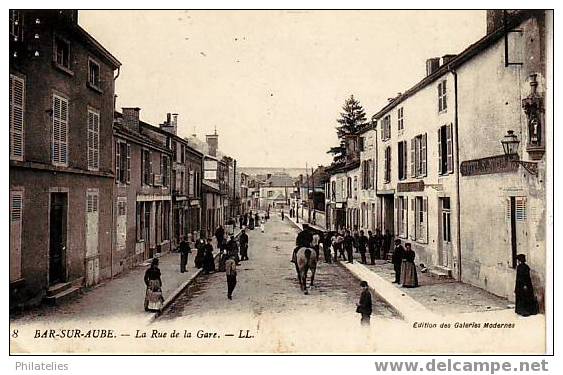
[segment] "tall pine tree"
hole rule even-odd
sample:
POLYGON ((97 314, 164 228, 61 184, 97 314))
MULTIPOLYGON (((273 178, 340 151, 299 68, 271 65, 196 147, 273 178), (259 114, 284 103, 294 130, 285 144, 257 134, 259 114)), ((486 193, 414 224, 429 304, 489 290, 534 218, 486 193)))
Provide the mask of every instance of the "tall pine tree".
POLYGON ((346 158, 346 151, 345 136, 349 134, 354 134, 364 126, 367 122, 365 112, 359 101, 355 99, 352 94, 351 97, 345 101, 343 108, 342 106, 343 111, 340 115, 340 117, 337 121, 339 125, 336 128, 338 137, 340 141, 339 145, 331 148, 328 153, 333 154, 335 164, 342 161, 346 158))

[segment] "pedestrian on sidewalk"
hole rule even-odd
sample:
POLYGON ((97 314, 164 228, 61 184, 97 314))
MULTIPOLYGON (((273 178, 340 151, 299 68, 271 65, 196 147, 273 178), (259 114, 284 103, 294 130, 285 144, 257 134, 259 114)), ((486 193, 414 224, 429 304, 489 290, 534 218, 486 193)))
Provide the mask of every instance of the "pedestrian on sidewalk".
POLYGON ((338 257, 343 260, 346 260, 345 252, 344 247, 344 235, 342 231, 342 230, 338 233, 336 241, 335 254, 335 263, 337 259, 337 256, 336 251, 338 251, 338 257))
POLYGON ((186 272, 186 266, 188 262, 188 255, 192 252, 188 242, 187 241, 185 236, 183 236, 181 241, 179 245, 180 261, 180 272, 182 273, 186 272))
POLYGON ((538 312, 538 304, 535 296, 530 274, 530 268, 526 263, 526 258, 524 254, 518 254, 516 258, 518 264, 516 270, 515 295, 515 312, 522 316, 536 315, 538 312))
POLYGON ((392 262, 394 266, 395 276, 395 280, 392 282, 398 284, 400 283, 401 269, 402 263, 404 256, 405 251, 399 239, 395 239, 395 247, 392 256, 392 262))
POLYGON ((205 252, 203 262, 203 270, 205 274, 209 274, 211 272, 215 272, 215 263, 213 254, 213 250, 212 239, 208 237, 207 243, 205 246, 205 252))
POLYGON ((346 252, 347 256, 348 263, 353 263, 353 251, 354 239, 351 234, 349 230, 346 230, 343 242, 343 246, 346 252))
POLYGON ((239 237, 241 261, 244 261, 249 260, 248 255, 248 246, 249 240, 248 236, 245 231, 245 229, 243 229, 239 237))
POLYGON ((240 261, 239 252, 239 247, 236 240, 235 239, 234 235, 231 235, 229 241, 226 246, 228 256, 232 256, 235 260, 236 264, 238 265, 240 261))
POLYGON ((204 259, 205 251, 205 243, 203 239, 199 239, 196 244, 195 246, 197 250, 195 260, 194 258, 194 263, 195 267, 199 269, 202 268, 204 259))
POLYGON ((355 225, 353 231, 352 230, 353 244, 354 246, 356 251, 354 252, 358 253, 359 252, 359 248, 358 244, 359 234, 358 227, 359 226, 355 225))
POLYGON ((237 281, 236 262, 233 256, 229 255, 226 261, 225 266, 225 270, 227 281, 227 296, 229 300, 232 300, 232 294, 235 288, 237 281))
POLYGON ((161 307, 164 300, 162 293, 162 287, 161 272, 158 266, 159 262, 158 258, 153 258, 151 265, 146 271, 144 277, 144 282, 146 286, 146 291, 144 303, 144 307, 145 311, 156 310, 160 310, 161 307))
POLYGON ((376 238, 371 230, 369 230, 368 233, 368 250, 370 255, 370 259, 371 265, 375 265, 376 253, 376 238))
POLYGON ((239 229, 243 230, 242 229, 244 224, 244 218, 242 214, 239 217, 239 229))
POLYGON ((322 240, 323 250, 323 254, 325 262, 326 263, 332 263, 332 257, 331 253, 332 243, 332 239, 333 237, 331 232, 325 232, 322 240))
POLYGON ((403 287, 410 288, 418 287, 418 281, 416 267, 414 260, 415 258, 415 253, 412 249, 410 243, 405 243, 405 249, 404 256, 401 268, 401 282, 403 287))
POLYGON ((265 231, 265 221, 263 218, 260 222, 260 228, 262 233, 266 232, 265 231))
POLYGON ((221 247, 224 241, 225 231, 222 225, 219 225, 215 232, 215 236, 217 241, 218 246, 221 250, 221 247))
POLYGON ((381 232, 381 229, 377 228, 376 230, 375 237, 375 255, 376 259, 386 259, 381 256, 382 252, 383 244, 383 236, 381 232))
POLYGON ((368 283, 365 281, 361 281, 360 285, 362 289, 359 302, 357 306, 356 312, 361 314, 361 326, 370 326, 370 319, 372 312, 372 298, 371 293, 369 289, 368 283))
POLYGON ((284 211, 282 208, 281 215, 282 221, 284 221, 285 216, 284 215, 284 211))
POLYGON ((368 240, 368 238, 364 235, 364 231, 360 230, 357 241, 357 244, 358 250, 361 256, 361 263, 363 264, 367 264, 366 255, 368 240))

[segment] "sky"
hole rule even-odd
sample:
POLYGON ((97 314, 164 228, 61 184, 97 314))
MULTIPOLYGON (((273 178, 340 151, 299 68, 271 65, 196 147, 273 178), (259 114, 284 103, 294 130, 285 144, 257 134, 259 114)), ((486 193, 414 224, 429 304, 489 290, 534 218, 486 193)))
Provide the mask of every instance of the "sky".
POLYGON ((141 107, 141 120, 158 126, 169 112, 179 114, 178 136, 188 136, 195 133, 201 139, 217 130, 220 149, 246 167, 304 167, 330 164, 332 157, 325 152, 332 146, 338 144, 335 129, 344 101, 353 94, 366 110, 368 119, 387 103, 387 99, 405 91, 425 76, 425 59, 459 52, 486 34, 485 11, 135 11, 80 11, 79 23, 123 63, 116 83, 117 107, 141 107))

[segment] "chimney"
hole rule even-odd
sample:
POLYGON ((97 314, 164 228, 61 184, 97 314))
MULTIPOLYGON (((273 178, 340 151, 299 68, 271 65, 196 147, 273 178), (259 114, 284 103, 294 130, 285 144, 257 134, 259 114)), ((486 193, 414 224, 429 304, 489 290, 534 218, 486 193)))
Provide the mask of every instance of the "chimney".
POLYGON ((430 58, 426 60, 426 76, 429 76, 435 72, 440 66, 440 58, 430 58))
POLYGON ((167 113, 167 117, 166 121, 162 124, 160 124, 160 128, 165 131, 172 134, 177 135, 177 120, 178 114, 175 114, 167 113))
POLYGON ((216 131, 215 130, 214 134, 208 135, 206 135, 206 142, 208 146, 208 151, 210 155, 215 157, 217 156, 218 144, 218 135, 216 131))
POLYGON ((494 9, 492 10, 487 10, 486 14, 487 34, 489 34, 495 31, 504 27, 505 12, 508 21, 510 19, 518 13, 518 10, 512 10, 494 9))
POLYGON ((447 55, 443 55, 441 59, 441 63, 440 66, 447 64, 447 63, 457 55, 453 54, 445 54, 447 55))
POLYGON ((131 130, 138 133, 140 131, 139 128, 139 116, 140 108, 136 107, 130 107, 126 108, 122 108, 123 115, 123 124, 129 128, 131 130))

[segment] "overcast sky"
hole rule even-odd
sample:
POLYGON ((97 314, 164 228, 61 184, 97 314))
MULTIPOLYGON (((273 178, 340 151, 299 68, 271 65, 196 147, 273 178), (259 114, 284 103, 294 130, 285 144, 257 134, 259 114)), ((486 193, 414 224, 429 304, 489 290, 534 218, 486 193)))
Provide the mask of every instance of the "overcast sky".
POLYGON ((239 166, 299 167, 331 163, 331 156, 325 152, 337 142, 335 130, 336 121, 345 99, 352 94, 359 99, 369 117, 384 106, 389 98, 407 89, 425 76, 425 59, 460 52, 486 33, 485 11, 266 11, 80 11, 79 23, 122 62, 121 73, 116 83, 117 107, 137 106, 141 108, 141 119, 154 125, 163 121, 167 112, 179 113, 179 136, 187 136, 195 132, 202 140, 217 127, 220 150, 238 160, 239 166))

